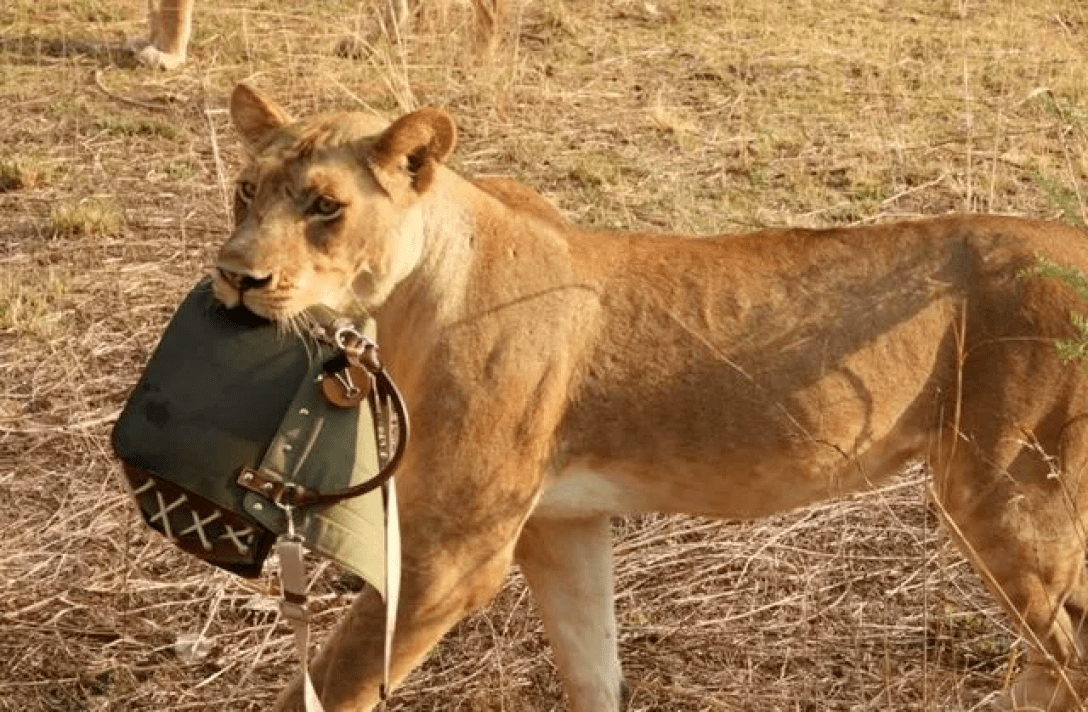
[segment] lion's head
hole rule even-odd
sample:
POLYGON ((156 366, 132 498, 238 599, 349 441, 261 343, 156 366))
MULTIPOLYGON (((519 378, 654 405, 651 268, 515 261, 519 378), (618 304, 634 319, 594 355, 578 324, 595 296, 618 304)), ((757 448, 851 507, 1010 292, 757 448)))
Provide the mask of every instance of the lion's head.
POLYGON ((321 303, 335 309, 368 309, 378 306, 419 261, 424 239, 420 202, 455 143, 455 127, 451 118, 439 109, 426 108, 405 116, 391 125, 375 117, 358 113, 326 115, 295 121, 269 98, 247 85, 239 85, 231 95, 231 117, 251 156, 237 183, 235 195, 235 229, 219 254, 213 280, 214 293, 228 307, 242 305, 262 317, 286 323, 308 307, 321 303))

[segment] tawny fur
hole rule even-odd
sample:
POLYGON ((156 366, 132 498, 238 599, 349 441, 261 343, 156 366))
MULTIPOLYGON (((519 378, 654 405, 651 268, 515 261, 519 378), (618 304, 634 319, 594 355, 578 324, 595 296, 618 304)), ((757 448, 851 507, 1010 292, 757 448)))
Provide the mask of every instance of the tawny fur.
MULTIPOLYGON (((406 396, 414 434, 399 476, 405 562, 392 674, 401 680, 453 624, 491 599, 515 560, 522 566, 542 615, 574 711, 614 712, 620 708, 622 676, 616 646, 608 517, 637 511, 684 512, 735 519, 760 517, 871 486, 915 459, 926 459, 933 474, 931 493, 954 538, 1033 645, 1032 663, 1012 693, 1017 702, 1075 710, 1088 635, 1083 619, 1088 603, 1083 532, 1088 454, 1088 379, 1081 365, 1058 360, 1054 340, 1071 336, 1070 313, 1085 308, 1060 281, 1021 275, 1040 256, 1088 272, 1088 235, 1064 225, 1002 217, 962 216, 844 229, 775 231, 707 237, 587 231, 571 224, 531 188, 505 178, 468 182, 443 165, 455 142, 452 119, 429 108, 387 124, 358 114, 324 115, 293 123, 270 99, 241 84, 232 97, 233 120, 254 158, 242 174, 237 228, 220 253, 215 289, 221 300, 284 321, 316 302, 376 315, 383 359, 406 396), (314 213, 318 195, 343 206, 334 219, 314 213)), ((373 593, 363 593, 312 666, 316 685, 329 710, 368 710, 376 703, 382 655, 381 603, 373 593)), ((299 685, 291 685, 281 700, 282 709, 300 709, 299 685)))

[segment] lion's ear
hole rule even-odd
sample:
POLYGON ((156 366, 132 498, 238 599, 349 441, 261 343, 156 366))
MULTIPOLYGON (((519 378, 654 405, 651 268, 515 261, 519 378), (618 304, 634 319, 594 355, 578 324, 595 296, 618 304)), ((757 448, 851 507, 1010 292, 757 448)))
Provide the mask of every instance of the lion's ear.
POLYGON ((432 182, 438 165, 444 162, 452 151, 456 141, 456 129, 453 119, 440 108, 427 107, 402 117, 393 123, 378 139, 371 148, 368 157, 371 169, 377 181, 388 194, 395 198, 408 188, 419 194, 425 192, 432 182))
POLYGON ((254 150, 270 132, 290 122, 291 118, 277 103, 260 91, 244 83, 239 83, 232 92, 230 103, 230 113, 233 123, 247 147, 254 150))

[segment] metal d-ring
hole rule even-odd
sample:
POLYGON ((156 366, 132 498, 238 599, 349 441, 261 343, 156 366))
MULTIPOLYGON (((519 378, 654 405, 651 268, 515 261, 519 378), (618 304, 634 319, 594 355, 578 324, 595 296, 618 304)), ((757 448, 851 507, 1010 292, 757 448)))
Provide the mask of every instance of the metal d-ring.
POLYGON ((334 330, 332 339, 336 347, 348 352, 358 350, 367 344, 369 341, 354 325, 351 324, 343 326, 339 326, 334 330))

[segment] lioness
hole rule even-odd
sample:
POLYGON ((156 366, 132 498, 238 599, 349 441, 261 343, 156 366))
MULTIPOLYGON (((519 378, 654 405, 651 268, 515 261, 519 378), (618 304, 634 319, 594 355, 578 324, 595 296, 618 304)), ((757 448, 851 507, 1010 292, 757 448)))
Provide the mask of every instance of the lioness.
MULTIPOLYGON (((636 512, 681 512, 738 519, 761 517, 873 485, 915 458, 925 458, 933 474, 931 494, 956 540, 1033 646, 1032 661, 1012 691, 1016 703, 1074 709, 1088 635, 1084 529, 1088 500, 1088 374, 1056 356, 1055 340, 1071 336, 1070 312, 1084 308, 1062 281, 1021 275, 1041 256, 1088 272, 1088 234, 1057 224, 1003 217, 959 216, 875 226, 820 230, 778 230, 710 237, 592 231, 573 226, 532 189, 511 181, 470 182, 443 165, 455 144, 455 124, 444 111, 427 107, 387 124, 360 114, 331 114, 297 120, 254 88, 239 84, 230 99, 233 122, 253 157, 237 182, 235 230, 218 255, 213 288, 221 301, 285 323, 315 303, 376 316, 384 361, 405 394, 415 434, 399 475, 405 568, 391 670, 401 680, 456 621, 488 602, 517 561, 537 600, 574 711, 619 711, 624 694, 613 605, 610 516, 636 512)), ((324 703, 335 710, 368 710, 377 701, 382 655, 382 602, 370 592, 362 594, 315 660, 312 672, 324 703)), ((301 707, 297 683, 279 701, 283 710, 301 707)))

